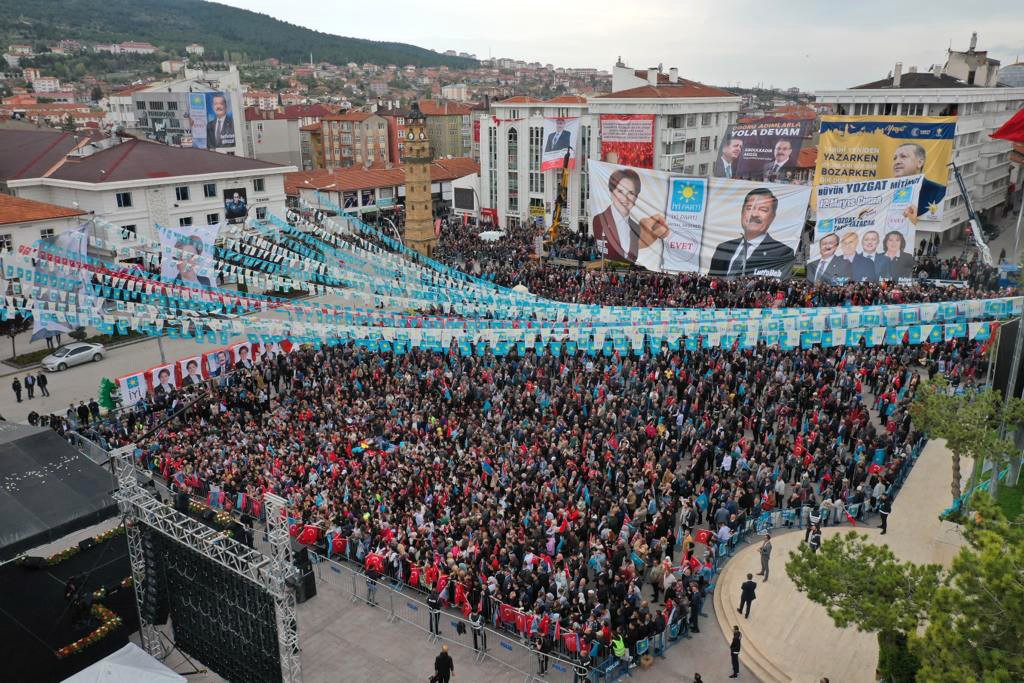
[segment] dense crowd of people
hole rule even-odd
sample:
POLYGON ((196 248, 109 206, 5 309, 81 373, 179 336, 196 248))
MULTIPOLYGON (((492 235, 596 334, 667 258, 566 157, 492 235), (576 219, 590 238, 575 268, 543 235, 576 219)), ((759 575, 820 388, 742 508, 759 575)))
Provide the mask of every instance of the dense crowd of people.
POLYGON ((192 389, 158 397, 90 427, 89 434, 111 446, 136 442, 152 468, 177 487, 196 493, 218 487, 228 508, 243 494, 250 501, 274 491, 289 500, 294 518, 324 529, 335 553, 359 563, 378 556, 382 573, 429 591, 431 600, 459 607, 490 622, 509 625, 548 648, 569 643, 583 653, 603 654, 618 641, 629 647, 675 620, 697 630, 715 544, 698 553, 693 534, 698 525, 708 523, 722 541, 763 510, 805 507, 818 520, 841 519, 840 510, 877 501, 917 440, 907 410, 922 368, 947 374, 958 385, 972 385, 984 372, 985 357, 977 343, 957 339, 937 345, 780 350, 761 345, 754 349, 705 349, 648 356, 554 355, 463 356, 415 351, 397 356, 345 346, 300 349, 269 358, 213 383, 204 398, 142 440, 140 436, 186 404, 192 389))

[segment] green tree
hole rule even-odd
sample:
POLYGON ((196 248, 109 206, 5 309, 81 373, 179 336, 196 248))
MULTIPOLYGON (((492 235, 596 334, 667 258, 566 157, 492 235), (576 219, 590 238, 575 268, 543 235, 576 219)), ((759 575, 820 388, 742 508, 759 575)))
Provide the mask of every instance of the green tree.
POLYGON ((928 624, 922 635, 912 641, 912 649, 922 662, 919 674, 922 680, 938 683, 956 683, 977 681, 1008 683, 1024 680, 1024 515, 1009 521, 989 495, 979 492, 972 501, 973 511, 962 528, 968 544, 957 555, 945 580, 938 589, 928 616, 928 624))
POLYGON ((7 317, 0 321, 0 333, 10 338, 12 353, 12 358, 16 356, 15 340, 17 335, 30 329, 32 324, 31 318, 17 313, 14 317, 7 317))
POLYGON ((109 411, 115 410, 116 402, 114 398, 117 392, 117 387, 114 382, 105 377, 101 379, 98 394, 98 401, 99 405, 109 411))
POLYGON ((70 113, 64 117, 61 126, 61 130, 68 132, 74 132, 76 129, 75 123, 70 113))
POLYGON ((913 681, 917 663, 907 649, 908 634, 914 632, 926 614, 937 586, 941 568, 937 565, 918 565, 898 560, 888 547, 875 545, 867 540, 867 535, 852 532, 827 539, 816 554, 807 544, 791 553, 785 569, 798 588, 811 600, 823 606, 836 625, 841 628, 853 626, 861 631, 875 633, 879 644, 878 671, 893 682, 913 681))
POLYGON ((951 492, 954 499, 961 497, 961 458, 968 457, 977 462, 987 458, 993 461, 996 474, 1016 453, 1013 443, 1001 434, 1000 429, 1003 424, 1019 426, 1024 420, 1024 402, 1013 397, 1007 404, 996 390, 990 389, 951 395, 948 382, 940 375, 918 387, 910 412, 914 424, 930 436, 945 439, 953 457, 953 474, 951 492))
POLYGON ((91 91, 90 99, 94 102, 99 102, 103 97, 103 93, 102 88, 98 85, 94 85, 91 91))

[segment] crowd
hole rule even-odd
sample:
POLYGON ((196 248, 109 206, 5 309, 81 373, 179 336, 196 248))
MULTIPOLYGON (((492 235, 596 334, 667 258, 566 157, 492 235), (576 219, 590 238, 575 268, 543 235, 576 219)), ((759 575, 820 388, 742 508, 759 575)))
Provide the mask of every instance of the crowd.
POLYGON ((345 347, 303 348, 262 361, 213 384, 208 397, 187 408, 188 394, 163 395, 91 426, 89 433, 110 446, 136 442, 149 465, 177 487, 194 492, 222 491, 225 508, 272 491, 288 499, 298 526, 317 524, 335 553, 362 564, 375 557, 382 573, 429 592, 428 601, 462 607, 467 614, 520 631, 544 652, 556 647, 584 654, 629 653, 639 640, 676 622, 698 631, 714 548, 695 544, 697 527, 707 523, 723 541, 764 510, 785 508, 805 510, 797 519, 842 520, 842 510, 875 504, 917 440, 907 410, 922 369, 944 372, 955 384, 971 385, 984 373, 985 355, 975 342, 956 340, 936 345, 780 350, 761 345, 754 349, 709 349, 640 356, 469 355, 412 352, 401 356, 345 347), (139 437, 177 410, 179 417, 144 438, 139 437))

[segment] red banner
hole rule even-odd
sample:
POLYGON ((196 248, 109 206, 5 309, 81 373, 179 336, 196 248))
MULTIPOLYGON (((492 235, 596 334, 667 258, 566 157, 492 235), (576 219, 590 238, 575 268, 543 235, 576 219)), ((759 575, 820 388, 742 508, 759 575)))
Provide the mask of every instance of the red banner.
POLYGON ((601 161, 640 168, 652 169, 654 165, 654 134, 655 114, 620 115, 616 114, 600 114, 601 138, 601 161))

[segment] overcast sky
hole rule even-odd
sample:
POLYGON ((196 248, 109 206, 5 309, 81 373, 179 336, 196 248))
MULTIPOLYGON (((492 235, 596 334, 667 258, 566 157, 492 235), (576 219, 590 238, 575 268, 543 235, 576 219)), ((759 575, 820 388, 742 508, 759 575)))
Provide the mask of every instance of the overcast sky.
POLYGON ((571 67, 595 67, 609 70, 619 54, 630 67, 677 66, 684 77, 718 85, 800 86, 803 90, 839 89, 885 77, 897 61, 925 69, 933 63, 944 63, 946 48, 967 49, 972 30, 979 32, 979 47, 1006 65, 1024 57, 1024 3, 1019 0, 698 0, 634 0, 629 3, 613 3, 608 0, 517 0, 508 3, 483 0, 445 0, 433 4, 415 0, 394 0, 377 4, 347 0, 332 4, 318 0, 222 0, 227 4, 260 12, 297 24, 338 35, 409 43, 430 49, 466 51, 484 59, 490 55, 571 67))

